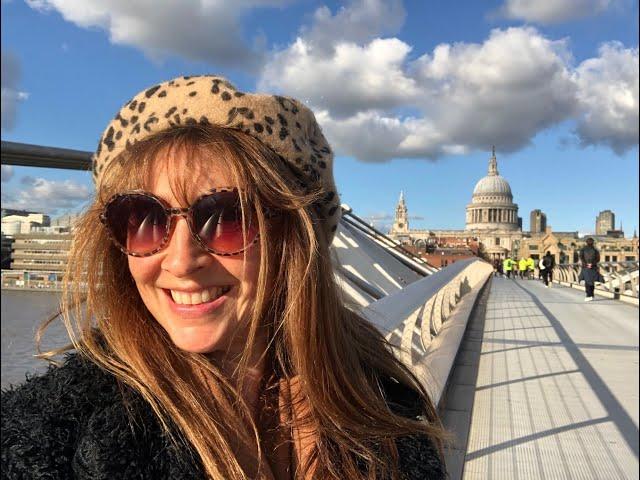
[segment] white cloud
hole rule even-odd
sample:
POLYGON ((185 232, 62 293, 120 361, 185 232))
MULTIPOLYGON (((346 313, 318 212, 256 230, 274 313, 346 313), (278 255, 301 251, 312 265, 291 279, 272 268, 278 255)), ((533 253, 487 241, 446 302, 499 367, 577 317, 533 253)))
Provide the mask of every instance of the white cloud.
POLYGON ((312 107, 329 140, 338 154, 352 156, 364 161, 382 162, 395 158, 436 158, 450 154, 462 154, 496 145, 500 151, 514 151, 527 145, 536 134, 565 121, 574 121, 582 145, 606 144, 619 153, 637 144, 638 105, 637 100, 637 51, 610 46, 602 49, 598 58, 583 62, 576 70, 566 39, 551 40, 532 27, 494 29, 484 42, 443 44, 412 61, 412 46, 396 38, 380 38, 386 28, 393 31, 404 17, 403 7, 394 4, 398 13, 385 24, 381 18, 379 1, 351 3, 333 16, 327 8, 316 10, 311 26, 303 27, 293 44, 271 54, 259 80, 260 90, 279 91, 300 99, 312 107), (371 27, 366 29, 364 20, 355 34, 343 26, 347 18, 369 19, 371 27), (329 33, 322 37, 322 49, 318 45, 323 28, 329 33))
POLYGON ((363 47, 350 43, 339 43, 334 46, 334 52, 327 57, 322 53, 318 54, 304 38, 298 38, 288 49, 274 54, 265 67, 259 85, 260 90, 278 89, 313 105, 328 108, 332 114, 343 117, 367 109, 379 109, 392 108, 409 103, 415 99, 419 92, 413 79, 407 77, 401 69, 412 47, 397 39, 375 39, 363 47))
POLYGON ((411 46, 397 39, 375 39, 363 46, 342 42, 337 38, 332 56, 316 55, 301 36, 289 48, 274 55, 263 71, 261 86, 282 91, 307 101, 316 109, 318 119, 338 152, 367 161, 384 161, 394 157, 435 159, 446 154, 462 154, 475 149, 487 149, 495 143, 502 151, 515 150, 527 144, 536 133, 568 118, 574 113, 576 88, 568 66, 571 59, 564 41, 550 41, 532 28, 513 28, 505 30, 494 30, 483 44, 443 44, 414 61, 407 61, 411 46))
POLYGON ((13 177, 14 173, 13 167, 10 165, 1 165, 1 182, 7 182, 13 177))
POLYGON ((507 0, 505 4, 499 9, 499 13, 506 18, 514 19, 543 24, 551 24, 565 22, 595 15, 605 10, 613 3, 612 0, 538 0, 507 0))
POLYGON ((639 136, 638 113, 640 107, 639 96, 639 49, 625 49, 621 44, 613 42, 600 47, 599 56, 582 62, 574 72, 574 76, 578 89, 578 103, 580 115, 576 131, 583 145, 606 144, 616 152, 621 153, 637 145, 639 136))
POLYGON ((76 183, 70 180, 58 181, 41 178, 25 177, 20 180, 24 187, 18 191, 10 192, 3 191, 2 198, 3 207, 39 211, 47 213, 53 213, 61 209, 70 209, 75 208, 88 201, 91 196, 91 192, 88 186, 76 183))
POLYGON ((305 39, 306 43, 314 49, 316 54, 323 52, 329 53, 339 38, 341 43, 364 43, 385 35, 392 35, 400 31, 406 17, 406 12, 401 0, 353 0, 345 7, 341 7, 334 16, 328 7, 324 6, 319 8, 314 12, 312 26, 302 28, 301 32, 305 39))
POLYGON ((15 55, 9 52, 1 51, 1 126, 2 130, 10 130, 14 128, 16 123, 18 106, 20 102, 25 100, 29 97, 27 93, 19 90, 19 86, 21 74, 19 60, 15 55))
POLYGON ((432 149, 434 140, 447 148, 470 149, 487 148, 493 144, 499 145, 501 150, 515 150, 526 145, 535 134, 569 117, 575 109, 575 88, 567 65, 570 59, 565 42, 548 40, 533 28, 512 28, 493 31, 483 44, 445 44, 437 46, 431 55, 424 55, 408 67, 422 88, 423 99, 420 105, 424 114, 417 137, 405 139, 415 148, 432 149), (437 134, 424 135, 424 128, 437 134))
POLYGON ((237 67, 251 70, 257 68, 262 62, 263 53, 257 44, 251 45, 244 39, 240 22, 243 14, 252 8, 282 6, 290 0, 242 0, 233 2, 212 0, 180 0, 129 1, 115 0, 26 0, 30 7, 43 12, 56 10, 67 20, 83 28, 98 28, 108 31, 112 43, 133 46, 140 49, 151 58, 158 60, 174 55, 198 61, 203 61, 222 67, 237 67))

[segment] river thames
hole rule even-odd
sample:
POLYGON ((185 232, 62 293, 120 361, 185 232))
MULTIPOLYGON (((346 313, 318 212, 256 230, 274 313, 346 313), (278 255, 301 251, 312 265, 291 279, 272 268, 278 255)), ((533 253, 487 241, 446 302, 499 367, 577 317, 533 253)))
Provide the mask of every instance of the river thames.
MULTIPOLYGON (((23 382, 26 374, 43 373, 47 367, 47 362, 33 357, 36 352, 34 337, 37 328, 41 322, 58 308, 60 293, 56 292, 36 290, 27 291, 21 290, 2 290, 1 294, 1 386, 3 390, 11 384, 17 384, 23 382)), ((58 319, 46 331, 42 344, 42 350, 63 346, 68 343, 67 332, 58 319)))

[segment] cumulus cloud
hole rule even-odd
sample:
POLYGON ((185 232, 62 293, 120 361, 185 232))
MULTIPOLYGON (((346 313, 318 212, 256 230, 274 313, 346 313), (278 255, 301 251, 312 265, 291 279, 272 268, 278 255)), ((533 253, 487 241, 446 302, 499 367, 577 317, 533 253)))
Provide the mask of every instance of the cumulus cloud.
POLYGON ((382 36, 395 34, 401 29, 406 17, 406 12, 401 0, 353 0, 346 6, 341 7, 334 16, 326 5, 319 8, 314 12, 312 27, 303 26, 301 31, 308 45, 313 48, 316 54, 331 52, 337 38, 342 42, 365 43, 382 36))
POLYGON ((612 0, 558 0, 550 1, 528 0, 507 0, 505 4, 499 9, 499 14, 507 18, 542 24, 552 24, 565 22, 582 18, 588 16, 595 15, 605 10, 613 3, 612 0))
POLYGON ((578 88, 578 105, 580 112, 576 133, 583 145, 605 144, 619 154, 637 145, 639 133, 638 121, 639 101, 639 48, 625 49, 620 43, 612 42, 601 46, 598 57, 586 60, 580 64, 574 73, 574 78, 578 88))
POLYGON ((10 165, 1 165, 1 182, 7 182, 13 177, 14 173, 13 167, 10 165))
POLYGON ((83 28, 98 28, 108 31, 112 43, 132 46, 140 49, 153 59, 159 60, 169 56, 178 56, 197 61, 203 61, 222 67, 234 67, 253 70, 262 63, 263 52, 257 39, 252 43, 244 38, 241 26, 241 17, 251 8, 282 6, 290 0, 243 0, 234 2, 206 0, 156 0, 152 2, 110 0, 26 0, 30 7, 40 11, 56 10, 67 20, 83 28))
POLYGON ((396 38, 372 38, 383 30, 379 22, 364 34, 354 35, 346 29, 332 28, 349 16, 376 19, 371 13, 372 2, 352 2, 333 16, 324 8, 316 12, 313 25, 301 29, 297 38, 288 46, 271 54, 259 80, 260 90, 279 91, 303 100, 312 107, 329 140, 338 154, 352 156, 364 161, 381 162, 396 158, 424 158, 434 160, 444 155, 462 154, 496 145, 500 151, 515 151, 527 145, 536 134, 567 120, 575 121, 582 145, 606 144, 618 152, 637 144, 637 50, 629 51, 617 46, 603 47, 598 58, 586 61, 576 68, 566 39, 551 40, 532 27, 518 27, 493 30, 484 42, 442 44, 414 59, 411 45, 396 38), (332 33, 324 38, 324 48, 318 48, 316 36, 322 23, 332 33), (636 79, 634 96, 632 71, 636 79), (607 85, 614 78, 617 86, 607 85))
POLYGON ((445 44, 437 46, 432 54, 423 55, 409 67, 420 84, 424 97, 421 105, 426 117, 419 123, 438 134, 432 139, 418 131, 420 137, 405 139, 414 148, 432 149, 435 142, 446 142, 445 147, 484 148, 496 143, 503 151, 516 150, 527 144, 533 135, 565 119, 573 113, 575 102, 575 89, 567 64, 570 57, 564 41, 550 41, 531 28, 512 28, 505 30, 494 30, 483 44, 445 44))
POLYGON ((330 110, 333 115, 348 116, 365 109, 384 109, 393 108, 413 101, 419 93, 414 80, 406 76, 402 68, 411 47, 398 39, 375 39, 363 47, 352 43, 342 43, 335 45, 333 54, 327 56, 320 54, 303 38, 298 38, 290 47, 283 51, 275 53, 264 69, 259 85, 262 90, 280 89, 290 95, 330 110))
POLYGON ((21 75, 20 64, 18 58, 13 54, 9 52, 1 51, 1 126, 2 130, 10 130, 14 128, 16 122, 18 106, 20 102, 26 100, 28 96, 27 92, 20 91, 19 86, 21 75))
POLYGON ((19 181, 25 187, 17 191, 11 192, 3 191, 2 200, 3 207, 36 211, 41 211, 47 213, 54 213, 61 209, 70 209, 78 207, 90 199, 91 192, 88 186, 76 183, 70 180, 58 181, 26 176, 19 181))
POLYGON ((289 48, 274 55, 263 71, 261 86, 286 92, 305 100, 316 109, 318 119, 338 152, 369 161, 384 161, 394 157, 435 159, 446 154, 462 154, 474 149, 486 149, 495 143, 503 151, 517 150, 527 144, 536 133, 570 117, 575 111, 576 87, 568 67, 571 58, 565 41, 550 41, 533 28, 513 28, 505 30, 494 30, 483 44, 443 44, 412 62, 407 58, 412 47, 397 39, 375 39, 363 46, 337 40, 332 56, 316 56, 303 37, 299 37, 289 48), (403 113, 409 107, 412 114, 403 113))

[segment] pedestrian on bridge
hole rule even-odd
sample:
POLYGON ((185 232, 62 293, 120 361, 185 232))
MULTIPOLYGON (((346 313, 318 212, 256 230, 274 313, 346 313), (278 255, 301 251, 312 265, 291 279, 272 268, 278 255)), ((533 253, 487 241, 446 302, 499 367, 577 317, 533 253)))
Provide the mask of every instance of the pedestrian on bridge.
POLYGON ((103 133, 94 157, 93 175, 96 186, 94 202, 78 220, 65 276, 61 315, 71 341, 67 348, 42 354, 45 359, 66 350, 74 350, 60 366, 2 394, 2 477, 7 479, 198 478, 221 480, 316 478, 362 479, 413 478, 445 479, 442 455, 443 431, 434 405, 422 383, 394 354, 378 329, 344 303, 335 279, 330 248, 342 210, 333 177, 333 153, 311 111, 302 102, 283 96, 241 92, 222 76, 184 76, 148 88, 127 101, 103 133))
POLYGON ((535 279, 535 271, 536 263, 534 259, 530 256, 527 259, 527 274, 529 279, 535 279))
POLYGON ((586 239, 586 245, 580 252, 579 256, 582 268, 578 279, 585 282, 585 302, 593 301, 594 297, 595 283, 598 281, 602 281, 602 277, 599 271, 598 263, 600 262, 600 253, 595 247, 593 238, 590 237, 586 239))
POLYGON ((528 265, 527 260, 523 257, 519 260, 518 265, 518 267, 520 278, 523 279, 527 278, 528 265))
POLYGON ((553 271, 555 265, 555 257, 548 250, 541 260, 541 266, 544 284, 547 289, 552 281, 553 271))
POLYGON ((493 260, 494 276, 501 276, 502 272, 502 262, 500 261, 501 260, 497 258, 493 260))
POLYGON ((513 268, 513 261, 508 257, 504 259, 503 264, 503 269, 507 277, 507 278, 511 278, 511 276, 513 268))

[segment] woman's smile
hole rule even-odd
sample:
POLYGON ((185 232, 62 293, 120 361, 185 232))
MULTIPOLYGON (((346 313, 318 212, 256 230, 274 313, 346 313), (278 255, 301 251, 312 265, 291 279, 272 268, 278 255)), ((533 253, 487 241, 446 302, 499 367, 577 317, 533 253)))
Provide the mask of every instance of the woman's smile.
POLYGON ((229 297, 232 286, 225 286, 223 287, 213 287, 195 291, 163 290, 166 296, 169 307, 173 312, 183 318, 193 319, 210 314, 219 309, 229 297))

